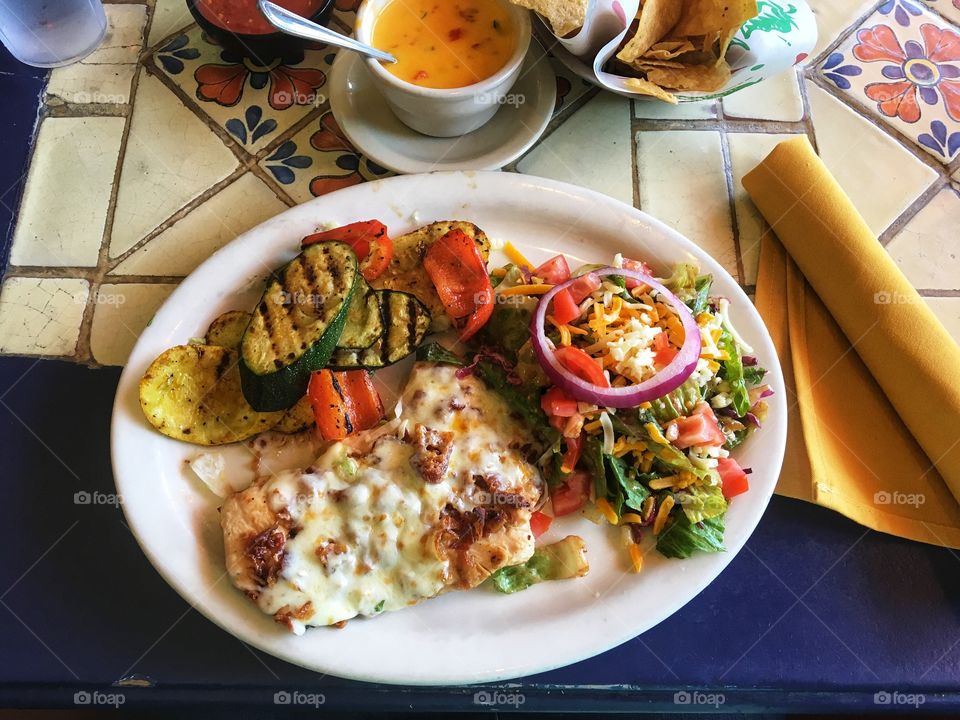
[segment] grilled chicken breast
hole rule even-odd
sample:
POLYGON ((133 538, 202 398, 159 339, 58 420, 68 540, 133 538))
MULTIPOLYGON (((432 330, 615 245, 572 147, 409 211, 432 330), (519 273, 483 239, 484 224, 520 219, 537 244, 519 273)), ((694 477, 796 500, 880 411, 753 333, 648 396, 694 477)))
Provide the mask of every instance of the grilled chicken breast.
POLYGON ((233 583, 266 612, 298 634, 308 625, 322 626, 399 609, 450 590, 474 588, 499 568, 526 562, 535 550, 529 520, 541 493, 542 479, 524 456, 533 443, 526 428, 511 416, 505 403, 474 376, 457 379, 455 367, 417 363, 401 399, 401 411, 397 419, 329 447, 309 468, 279 473, 227 498, 221 512, 227 567, 233 583))

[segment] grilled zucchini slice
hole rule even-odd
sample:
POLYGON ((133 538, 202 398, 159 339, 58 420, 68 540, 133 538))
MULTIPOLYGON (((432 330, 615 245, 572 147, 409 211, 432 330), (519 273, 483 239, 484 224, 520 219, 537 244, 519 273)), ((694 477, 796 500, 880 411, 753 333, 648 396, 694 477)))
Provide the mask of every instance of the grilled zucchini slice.
POLYGON ((257 412, 247 403, 241 390, 237 351, 220 346, 204 345, 183 345, 168 349, 151 364, 139 384, 139 400, 146 418, 159 432, 172 438, 206 446, 219 445, 240 441, 272 428, 283 416, 282 412, 257 412))
POLYGON ((383 323, 385 330, 381 337, 367 349, 361 350, 336 349, 328 363, 328 368, 336 370, 363 369, 374 370, 398 362, 415 351, 430 330, 431 316, 426 306, 411 294, 395 291, 379 291, 380 303, 383 310, 383 323))
POLYGON ((252 407, 260 411, 284 410, 292 406, 306 393, 311 371, 325 367, 341 336, 359 275, 357 257, 350 246, 340 242, 324 242, 309 246, 288 264, 273 274, 244 334, 241 346, 240 376, 244 395, 252 407))
POLYGON ((460 221, 439 221, 423 227, 393 240, 394 253, 387 270, 370 284, 375 288, 399 291, 414 294, 427 308, 432 315, 431 332, 441 332, 452 328, 452 323, 430 278, 423 267, 423 257, 430 245, 451 230, 458 229, 473 238, 485 263, 489 257, 490 241, 482 230, 472 223, 460 221))
POLYGON ((242 338, 250 319, 250 313, 239 310, 232 310, 224 313, 211 322, 206 334, 206 344, 219 346, 235 350, 239 350, 242 338))
POLYGON ((368 348, 378 340, 384 329, 379 294, 370 287, 363 278, 359 276, 348 313, 346 323, 337 345, 340 348, 359 350, 368 348))

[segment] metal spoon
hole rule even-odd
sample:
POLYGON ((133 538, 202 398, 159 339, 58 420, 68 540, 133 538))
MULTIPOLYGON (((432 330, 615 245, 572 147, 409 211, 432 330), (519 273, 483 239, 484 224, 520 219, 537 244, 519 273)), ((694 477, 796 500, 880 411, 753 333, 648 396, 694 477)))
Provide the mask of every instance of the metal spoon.
POLYGON ((283 33, 310 40, 314 40, 357 52, 372 58, 391 63, 398 62, 392 54, 377 49, 329 29, 279 6, 268 0, 258 0, 259 9, 271 24, 283 33))

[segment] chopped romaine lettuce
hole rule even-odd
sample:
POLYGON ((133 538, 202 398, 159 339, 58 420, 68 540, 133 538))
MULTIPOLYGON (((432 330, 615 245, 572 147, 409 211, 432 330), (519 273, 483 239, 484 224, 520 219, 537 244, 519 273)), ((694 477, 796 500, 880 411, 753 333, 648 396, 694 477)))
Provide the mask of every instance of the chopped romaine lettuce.
POLYGON ((476 374, 488 387, 504 399, 511 410, 519 414, 534 435, 544 447, 554 446, 559 437, 559 431, 552 427, 540 404, 540 387, 524 383, 517 385, 509 383, 506 371, 500 366, 486 359, 477 362, 476 374))
POLYGON ((527 562, 521 565, 502 568, 491 575, 491 580, 498 591, 505 593, 518 592, 542 581, 566 579, 585 575, 590 569, 585 557, 586 547, 584 542, 580 537, 571 535, 555 543, 538 548, 527 562))
POLYGON ((709 552, 717 552, 724 551, 723 542, 724 523, 723 514, 697 523, 692 523, 683 512, 675 514, 671 522, 657 537, 657 550, 666 557, 683 559, 688 558, 696 551, 709 552))
POLYGON ((738 416, 742 417, 748 413, 751 405, 744 375, 744 369, 738 345, 732 334, 724 330, 717 345, 727 355, 727 359, 723 361, 724 378, 729 385, 734 409, 738 416))
MULTIPOLYGON (((515 360, 519 349, 531 340, 530 328, 536 301, 531 301, 520 304, 497 304, 489 320, 482 330, 481 337, 483 342, 494 346, 512 360, 515 360)), ((510 298, 520 300, 517 295, 510 298)))
POLYGON ((606 464, 610 471, 610 475, 617 485, 620 506, 616 508, 619 515, 620 507, 625 504, 634 510, 640 511, 643 501, 650 495, 649 489, 643 485, 636 475, 635 470, 627 468, 626 464, 620 459, 614 456, 605 456, 606 464))
POLYGON ((717 485, 695 485, 677 493, 675 497, 687 518, 692 523, 701 522, 723 514, 727 508, 727 503, 723 496, 721 487, 717 485))

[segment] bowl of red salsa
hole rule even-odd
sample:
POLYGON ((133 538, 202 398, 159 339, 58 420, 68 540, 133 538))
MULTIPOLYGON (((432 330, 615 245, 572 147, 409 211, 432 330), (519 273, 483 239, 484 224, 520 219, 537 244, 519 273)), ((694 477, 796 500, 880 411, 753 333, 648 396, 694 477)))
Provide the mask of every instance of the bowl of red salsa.
MULTIPOLYGON (((258 9, 256 0, 186 0, 188 8, 196 21, 214 41, 233 51, 265 62, 282 55, 293 47, 302 47, 310 42, 278 32, 258 9)), ((335 0, 273 0, 279 5, 290 11, 319 23, 326 22, 335 0)))

